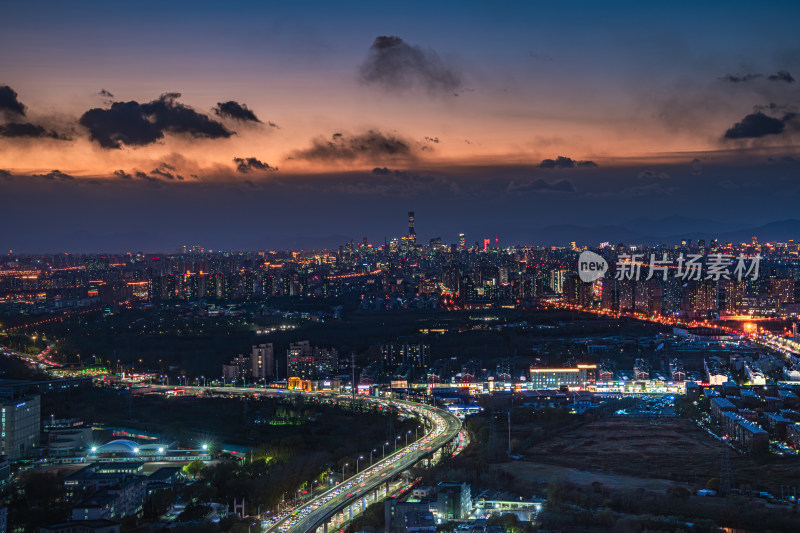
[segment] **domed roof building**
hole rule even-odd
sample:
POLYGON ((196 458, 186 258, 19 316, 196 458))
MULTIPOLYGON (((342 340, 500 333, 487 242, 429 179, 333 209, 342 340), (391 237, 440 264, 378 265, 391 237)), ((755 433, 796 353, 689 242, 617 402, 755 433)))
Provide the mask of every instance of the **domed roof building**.
POLYGON ((139 453, 139 444, 133 441, 122 439, 118 439, 97 447, 93 452, 99 454, 129 454, 133 455, 139 453))

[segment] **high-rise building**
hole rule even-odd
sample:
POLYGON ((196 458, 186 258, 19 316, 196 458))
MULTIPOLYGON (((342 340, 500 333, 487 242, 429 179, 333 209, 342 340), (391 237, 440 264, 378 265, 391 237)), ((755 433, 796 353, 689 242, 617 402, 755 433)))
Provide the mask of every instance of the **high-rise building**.
POLYGON ((660 314, 662 310, 662 288, 660 280, 653 279, 649 280, 635 281, 634 298, 634 308, 636 312, 649 316, 660 314))
POLYGON ((604 309, 616 311, 620 310, 620 290, 623 282, 614 278, 610 278, 602 281, 602 291, 601 304, 604 309))
POLYGON ((707 318, 715 314, 718 308, 717 287, 717 283, 707 280, 695 281, 686 287, 683 294, 682 309, 682 313, 691 318, 707 318))
POLYGON ((563 285, 567 277, 567 270, 558 268, 550 271, 549 275, 550 287, 555 293, 563 293, 563 285))
POLYGON ((254 379, 258 380, 270 378, 274 376, 274 355, 272 342, 264 344, 253 345, 250 358, 252 369, 252 375, 254 379))
POLYGON ((296 343, 292 343, 287 351, 287 361, 288 377, 298 377, 304 379, 319 379, 330 378, 334 376, 338 373, 338 352, 334 349, 328 349, 316 347, 312 347, 308 341, 301 341, 296 343))
POLYGON ((726 313, 731 315, 740 313, 744 308, 745 300, 747 296, 747 281, 733 279, 731 280, 723 280, 721 283, 721 298, 724 299, 721 307, 726 313))
POLYGON ((415 213, 412 211, 408 213, 408 239, 414 244, 416 243, 415 222, 415 213))
POLYGON ((233 382, 241 380, 246 383, 252 376, 252 371, 250 358, 246 356, 240 355, 234 358, 233 358, 230 364, 223 364, 222 370, 223 374, 223 380, 233 382))
POLYGON ((300 377, 304 379, 310 379, 313 368, 313 359, 312 350, 309 341, 301 341, 296 343, 292 343, 287 351, 287 377, 300 377))
POLYGON ((381 359, 382 367, 385 372, 394 372, 400 365, 407 365, 414 368, 425 369, 430 365, 430 344, 385 344, 381 346, 381 359))
POLYGON ((458 237, 458 251, 466 251, 466 246, 465 235, 466 234, 460 233, 458 237))
POLYGON ((40 414, 40 398, 37 394, 23 397, 3 400, 0 404, 1 423, 0 442, 0 454, 8 456, 9 460, 13 461, 30 456, 39 442, 41 421, 40 414))
POLYGON ((770 284, 770 295, 778 299, 779 304, 790 303, 794 303, 794 289, 795 283, 794 279, 788 278, 772 278, 769 280, 770 284))

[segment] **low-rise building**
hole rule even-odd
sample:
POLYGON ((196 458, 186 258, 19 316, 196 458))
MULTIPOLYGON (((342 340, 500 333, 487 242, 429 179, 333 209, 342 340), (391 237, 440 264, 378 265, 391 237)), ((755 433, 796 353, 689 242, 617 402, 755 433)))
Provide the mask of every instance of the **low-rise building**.
POLYGON ((467 517, 472 507, 472 502, 470 485, 465 483, 451 482, 440 482, 437 487, 437 513, 438 517, 444 520, 459 520, 467 517))
POLYGON ((92 434, 92 429, 89 427, 78 427, 69 429, 52 429, 47 433, 48 441, 48 456, 52 459, 71 457, 75 457, 85 453, 88 449, 91 442, 92 434))
POLYGON ((736 412, 737 410, 736 406, 728 399, 719 397, 715 397, 710 399, 710 411, 713 418, 719 421, 721 417, 723 412, 736 412))
POLYGON ((768 431, 778 439, 786 439, 786 427, 794 422, 784 417, 778 413, 772 413, 768 412, 764 414, 765 421, 768 431))
POLYGON ((647 380, 650 378, 651 366, 645 359, 637 358, 634 364, 633 371, 633 375, 635 380, 647 380))
POLYGON ((800 448, 800 423, 795 423, 786 425, 786 439, 788 443, 796 448, 800 448))
POLYGON ((532 367, 530 370, 530 387, 534 389, 558 389, 562 387, 575 388, 584 388, 591 381, 595 380, 596 365, 586 365, 580 364, 575 367, 559 368, 548 368, 532 367))
POLYGON ((74 506, 72 510, 72 520, 92 520, 121 518, 127 516, 138 516, 142 511, 146 494, 144 479, 138 476, 132 477, 126 476, 116 484, 99 490, 74 506))
POLYGON ((120 527, 119 523, 109 520, 102 519, 98 520, 76 520, 52 524, 38 528, 40 533, 120 533, 120 527))

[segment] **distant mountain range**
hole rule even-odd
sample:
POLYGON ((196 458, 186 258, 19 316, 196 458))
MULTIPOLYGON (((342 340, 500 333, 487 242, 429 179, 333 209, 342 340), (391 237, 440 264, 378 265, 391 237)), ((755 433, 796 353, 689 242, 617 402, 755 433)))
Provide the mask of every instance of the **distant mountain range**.
POLYGON ((603 242, 653 245, 679 243, 683 240, 696 240, 703 239, 708 242, 716 238, 720 242, 750 242, 754 236, 761 242, 785 242, 791 239, 800 242, 800 220, 792 219, 773 222, 759 226, 747 226, 739 227, 714 221, 681 217, 671 217, 663 219, 655 220, 640 218, 616 225, 593 226, 567 225, 559 225, 549 226, 534 230, 525 241, 551 245, 559 245, 573 241, 585 245, 594 245, 603 242))
MULTIPOLYGON (((791 239, 800 242, 800 219, 781 220, 758 226, 736 225, 710 220, 675 216, 661 219, 638 218, 619 223, 596 226, 574 225, 552 225, 538 228, 525 226, 510 227, 501 233, 501 245, 565 245, 573 241, 580 245, 596 246, 603 242, 650 245, 679 243, 683 240, 699 240, 740 243, 750 241, 754 235, 761 242, 785 242, 791 239)), ((228 232, 223 229, 196 241, 174 229, 166 229, 160 233, 135 229, 119 232, 98 230, 94 231, 78 231, 59 235, 54 233, 48 240, 39 244, 35 253, 66 251, 96 253, 120 252, 131 250, 170 252, 176 249, 180 244, 198 242, 203 245, 226 250, 305 250, 324 249, 333 250, 351 241, 360 242, 363 236, 340 233, 323 234, 318 236, 303 235, 295 236, 278 232, 268 232, 254 239, 252 234, 228 232)), ((483 238, 480 230, 468 231, 468 243, 472 244, 483 238)), ((383 238, 373 239, 369 243, 383 245, 383 238)), ((427 243, 427 237, 420 237, 419 243, 427 243)), ((455 242, 444 238, 444 242, 455 242)))

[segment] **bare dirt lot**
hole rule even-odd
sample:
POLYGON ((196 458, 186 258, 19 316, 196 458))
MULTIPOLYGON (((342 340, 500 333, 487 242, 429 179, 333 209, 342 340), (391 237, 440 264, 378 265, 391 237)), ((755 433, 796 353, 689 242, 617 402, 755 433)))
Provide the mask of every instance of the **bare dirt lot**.
MULTIPOLYGON (((562 472, 574 483, 611 482, 613 478, 606 480, 595 479, 589 474, 598 473, 617 476, 616 482, 633 483, 635 478, 666 480, 690 484, 694 488, 705 488, 708 479, 720 477, 725 445, 706 433, 689 420, 677 418, 654 419, 614 417, 609 419, 595 421, 557 434, 539 443, 535 443, 523 452, 524 461, 507 465, 521 473, 530 470, 522 466, 525 462, 562 466, 571 470, 562 472)), ((733 487, 764 491, 780 496, 781 485, 797 485, 800 478, 800 458, 775 456, 747 457, 730 450, 728 454, 731 467, 733 487)), ((538 476, 534 468, 528 472, 532 476, 538 476)))
POLYGON ((620 474, 609 474, 597 472, 590 472, 564 466, 526 461, 518 461, 500 464, 499 468, 511 474, 539 484, 545 484, 552 480, 556 479, 577 485, 590 485, 594 483, 599 483, 612 490, 621 490, 642 489, 662 492, 672 487, 681 485, 691 489, 689 484, 664 479, 652 478, 644 478, 620 474))

